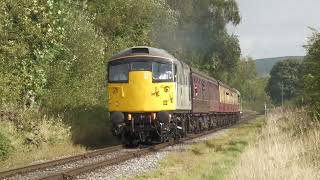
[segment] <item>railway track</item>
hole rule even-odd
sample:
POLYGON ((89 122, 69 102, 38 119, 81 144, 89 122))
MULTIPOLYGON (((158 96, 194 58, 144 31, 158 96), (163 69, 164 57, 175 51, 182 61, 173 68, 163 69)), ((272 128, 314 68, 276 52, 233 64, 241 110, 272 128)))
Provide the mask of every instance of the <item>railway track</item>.
POLYGON ((42 163, 40 163, 24 167, 17 168, 15 169, 11 169, 6 171, 0 172, 0 179, 15 179, 15 177, 19 177, 20 180, 24 175, 25 175, 32 172, 41 170, 45 170, 49 168, 79 161, 96 157, 100 155, 104 155, 104 154, 116 152, 124 148, 123 147, 122 145, 117 145, 119 146, 115 146, 101 149, 86 153, 61 159, 59 159, 42 163))
POLYGON ((0 179, 40 179, 45 180, 68 179, 73 179, 80 175, 84 173, 90 172, 100 168, 115 165, 137 157, 140 157, 150 153, 158 151, 161 149, 193 139, 201 137, 238 124, 239 123, 229 125, 222 127, 216 128, 212 130, 204 132, 200 134, 192 134, 178 140, 160 144, 145 148, 139 149, 124 149, 121 145, 103 149, 90 152, 85 154, 79 155, 57 160, 47 162, 1 172, 0 173, 0 179), (74 166, 68 166, 68 164, 73 164, 78 164, 74 166), (92 161, 95 157, 99 160, 92 161), (82 163, 87 161, 87 163, 82 163))

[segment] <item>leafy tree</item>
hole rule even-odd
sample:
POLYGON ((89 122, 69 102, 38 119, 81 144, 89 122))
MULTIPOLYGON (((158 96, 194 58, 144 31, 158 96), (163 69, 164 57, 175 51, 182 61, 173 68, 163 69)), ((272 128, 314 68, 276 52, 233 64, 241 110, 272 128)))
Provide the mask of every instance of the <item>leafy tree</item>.
POLYGON ((171 44, 165 41, 171 41, 170 31, 172 33, 175 28, 176 22, 175 14, 163 0, 138 0, 134 1, 120 0, 99 0, 97 1, 78 1, 85 5, 83 8, 87 10, 91 15, 93 20, 92 22, 108 41, 106 50, 108 55, 128 47, 139 45, 161 46, 164 44, 171 44))
POLYGON ((137 45, 149 45, 164 48, 193 65, 208 72, 218 78, 227 79, 229 72, 235 71, 240 54, 240 50, 237 37, 228 34, 226 30, 226 24, 231 23, 235 25, 239 23, 240 19, 237 5, 234 0, 179 1, 167 0, 146 0, 128 1, 124 0, 72 1, 54 1, 2 0, 0 4, 0 62, 1 66, 0 79, 1 104, 11 103, 23 105, 31 105, 36 104, 50 108, 65 107, 88 106, 96 104, 103 104, 104 88, 105 61, 115 52, 124 48, 137 45))
POLYGON ((320 33, 316 31, 315 31, 312 37, 310 38, 308 43, 306 47, 307 51, 307 55, 306 59, 304 63, 304 82, 303 89, 304 95, 303 93, 305 103, 309 105, 314 115, 319 119, 320 119, 320 59, 320 33))
MULTIPOLYGON (((106 91, 105 86, 106 62, 113 53, 125 48, 138 45, 149 45, 165 49, 179 58, 217 78, 224 81, 233 82, 245 97, 247 102, 263 101, 264 96, 253 88, 264 86, 263 81, 255 78, 250 65, 240 62, 240 48, 237 36, 228 34, 226 24, 237 25, 240 21, 239 9, 235 0, 137 0, 133 1, 123 0, 76 0, 72 1, 58 0, 0 0, 0 105, 13 104, 17 107, 25 107, 36 113, 39 117, 33 116, 29 119, 36 119, 53 111, 53 115, 63 113, 65 120, 72 125, 75 138, 87 134, 91 137, 94 130, 96 136, 105 137, 106 129, 100 124, 104 124, 106 117, 106 91), (40 108, 29 108, 34 106, 40 108)), ((17 111, 17 113, 26 113, 26 111, 17 111)))
MULTIPOLYGON (((43 94, 44 87, 46 83, 46 73, 49 63, 55 60, 56 56, 59 52, 63 48, 60 43, 63 36, 64 31, 62 27, 63 21, 63 15, 61 12, 63 8, 60 3, 48 1, 49 2, 39 1, 30 1, 24 0, 20 1, 10 0, 5 0, 1 2, 1 8, 0 17, 2 18, 1 25, 1 31, 3 31, 0 36, 0 49, 1 65, 2 69, 1 73, 6 87, 13 90, 13 98, 6 98, 5 103, 10 99, 20 101, 24 104, 32 103, 43 94)), ((3 96, 7 97, 11 96, 3 96)))
POLYGON ((229 23, 235 25, 239 24, 240 20, 239 10, 237 4, 234 0, 205 0, 201 1, 187 0, 167 0, 167 2, 171 8, 177 12, 178 18, 178 26, 176 32, 176 39, 177 48, 171 50, 171 52, 181 59, 187 61, 194 66, 207 72, 211 75, 217 78, 225 81, 229 81, 231 80, 236 69, 237 64, 240 58, 240 46, 237 37, 233 35, 229 35, 226 29, 226 25, 229 23))
POLYGON ((114 52, 127 47, 138 45, 150 45, 166 49, 177 56, 182 60, 187 61, 192 65, 206 71, 217 78, 230 81, 237 68, 240 55, 240 50, 237 37, 227 33, 226 26, 229 22, 236 26, 240 21, 239 11, 235 0, 213 0, 197 1, 189 0, 185 1, 177 0, 139 0, 135 1, 117 0, 109 0, 87 1, 83 0, 71 1, 64 1, 60 0, 54 1, 2 0, 0 4, 0 88, 1 104, 37 105, 51 109, 60 109, 99 105, 105 105, 105 96, 104 77, 106 72, 104 63, 114 52))
POLYGON ((240 91, 242 98, 242 104, 244 109, 249 109, 254 110, 258 112, 263 112, 264 108, 264 104, 267 103, 270 108, 271 104, 269 96, 265 93, 264 89, 265 89, 267 83, 267 79, 258 77, 258 74, 257 74, 255 61, 250 58, 243 58, 239 63, 236 73, 235 77, 231 83, 233 87, 234 87, 240 91))
POLYGON ((86 13, 70 7, 66 12, 65 19, 66 19, 64 28, 65 30, 64 38, 62 42, 64 50, 59 57, 60 59, 50 63, 50 69, 47 70, 48 77, 46 85, 45 97, 43 97, 44 103, 48 108, 58 109, 84 107, 87 107, 104 104, 105 100, 105 76, 106 72, 105 67, 105 55, 104 50, 106 41, 96 32, 95 27, 90 21, 86 13))
POLYGON ((102 104, 102 97, 104 93, 105 61, 104 53, 105 41, 96 30, 96 28, 91 22, 88 13, 83 10, 74 8, 77 4, 61 1, 30 1, 24 0, 20 1, 10 0, 6 0, 1 2, 0 6, 3 11, 0 12, 1 23, 0 46, 0 61, 1 67, 0 77, 1 103, 5 104, 10 103, 25 105, 34 105, 32 104, 44 105, 50 108, 62 108, 97 104, 98 102, 102 104))
POLYGON ((282 89, 283 91, 283 97, 284 101, 287 101, 292 100, 298 96, 298 92, 299 82, 302 77, 301 76, 302 72, 301 71, 302 69, 301 62, 296 60, 289 60, 291 59, 283 61, 277 63, 273 68, 270 73, 270 78, 267 85, 266 90, 266 91, 271 98, 274 103, 279 105, 282 101, 282 89))

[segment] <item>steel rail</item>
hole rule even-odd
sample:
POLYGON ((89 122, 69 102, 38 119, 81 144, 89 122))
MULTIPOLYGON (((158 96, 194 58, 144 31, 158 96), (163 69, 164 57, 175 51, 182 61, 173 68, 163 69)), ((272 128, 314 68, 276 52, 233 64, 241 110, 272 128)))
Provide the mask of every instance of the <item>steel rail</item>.
POLYGON ((0 179, 4 179, 10 177, 12 177, 16 175, 25 174, 34 171, 42 169, 44 169, 60 165, 78 161, 83 159, 90 158, 91 158, 108 153, 114 152, 119 150, 123 148, 123 146, 121 145, 116 145, 118 146, 114 146, 97 150, 82 154, 68 157, 67 158, 59 159, 51 161, 40 163, 28 166, 17 168, 11 169, 6 171, 0 172, 0 179))
POLYGON ((237 125, 238 123, 234 124, 233 124, 213 129, 213 130, 206 131, 200 134, 193 134, 181 139, 175 141, 171 141, 169 142, 156 145, 134 152, 129 153, 124 155, 118 156, 114 158, 102 161, 71 169, 65 171, 39 178, 39 180, 56 180, 73 179, 77 177, 79 175, 85 173, 94 171, 94 170, 102 168, 119 164, 128 160, 146 155, 150 153, 158 151, 164 148, 190 140, 197 138, 199 138, 212 133, 219 131, 223 129, 237 125))

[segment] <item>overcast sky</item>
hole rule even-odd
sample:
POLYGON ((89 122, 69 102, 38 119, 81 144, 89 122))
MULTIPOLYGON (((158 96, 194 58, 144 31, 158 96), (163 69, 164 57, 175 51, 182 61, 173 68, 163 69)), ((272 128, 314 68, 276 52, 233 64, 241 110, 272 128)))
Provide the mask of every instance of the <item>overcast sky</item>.
POLYGON ((320 0, 236 0, 239 6, 242 19, 241 24, 235 28, 230 28, 230 31, 239 36, 242 53, 243 56, 249 56, 255 59, 258 58, 286 56, 305 55, 305 51, 302 46, 305 44, 312 31, 307 27, 313 27, 319 30, 320 24, 320 0))

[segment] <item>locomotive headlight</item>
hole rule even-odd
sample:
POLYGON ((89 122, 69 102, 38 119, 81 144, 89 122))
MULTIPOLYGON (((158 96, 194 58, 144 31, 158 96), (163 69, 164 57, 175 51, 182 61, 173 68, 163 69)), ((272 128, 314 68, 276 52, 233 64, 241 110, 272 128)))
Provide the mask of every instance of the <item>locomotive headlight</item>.
POLYGON ((128 120, 131 121, 132 119, 132 115, 130 114, 128 114, 128 120))

